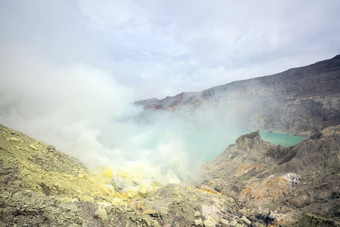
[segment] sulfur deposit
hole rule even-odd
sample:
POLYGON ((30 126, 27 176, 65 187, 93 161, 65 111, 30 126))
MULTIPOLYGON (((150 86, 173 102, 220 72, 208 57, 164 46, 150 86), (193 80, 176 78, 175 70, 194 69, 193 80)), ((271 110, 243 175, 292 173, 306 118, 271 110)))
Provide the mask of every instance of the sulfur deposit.
POLYGON ((91 171, 87 169, 75 159, 55 149, 55 147, 33 139, 19 132, 0 126, 0 149, 1 153, 0 168, 1 172, 0 181, 1 192, 0 196, 1 226, 11 225, 15 224, 19 226, 28 225, 60 225, 64 226, 73 225, 97 226, 101 225, 114 226, 125 226, 126 222, 133 226, 153 226, 157 224, 147 216, 143 216, 130 208, 128 202, 131 198, 127 197, 127 192, 121 193, 116 189, 112 171, 108 168, 101 168, 95 171, 91 171))

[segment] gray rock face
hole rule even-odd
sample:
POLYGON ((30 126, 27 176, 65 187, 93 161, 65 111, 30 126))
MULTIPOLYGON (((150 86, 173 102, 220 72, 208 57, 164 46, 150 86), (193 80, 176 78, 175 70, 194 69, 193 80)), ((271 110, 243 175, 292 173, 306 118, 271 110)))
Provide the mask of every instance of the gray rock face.
POLYGON ((143 208, 163 226, 190 226, 193 224, 196 226, 214 226, 220 222, 221 218, 230 219, 230 220, 236 217, 237 207, 232 199, 213 190, 209 191, 201 187, 200 189, 176 184, 169 184, 156 191, 146 198, 143 204, 143 208))
MULTIPOLYGON (((275 221, 284 226, 290 226, 301 220, 299 226, 340 226, 339 211, 340 198, 339 194, 340 188, 339 173, 340 141, 340 125, 329 127, 321 131, 320 139, 311 139, 305 140, 294 146, 289 147, 277 146, 267 143, 261 139, 259 132, 255 132, 239 137, 234 144, 229 146, 219 157, 203 166, 207 173, 207 178, 203 183, 222 193, 233 197, 239 206, 241 213, 246 214, 255 219, 262 219, 270 225, 275 221)), ((250 225, 244 217, 242 224, 250 225)))
MULTIPOLYGON (((307 66, 298 68, 290 69, 284 72, 269 76, 241 81, 237 81, 198 92, 185 92, 172 97, 167 97, 161 100, 156 99, 144 100, 137 102, 137 104, 143 105, 146 110, 173 110, 188 107, 196 109, 207 103, 213 107, 222 106, 228 107, 230 110, 241 109, 243 118, 238 121, 244 122, 247 127, 252 130, 258 129, 308 135, 319 129, 340 123, 340 54, 332 59, 323 61, 307 66)), ((237 112, 237 119, 241 113, 237 112)))

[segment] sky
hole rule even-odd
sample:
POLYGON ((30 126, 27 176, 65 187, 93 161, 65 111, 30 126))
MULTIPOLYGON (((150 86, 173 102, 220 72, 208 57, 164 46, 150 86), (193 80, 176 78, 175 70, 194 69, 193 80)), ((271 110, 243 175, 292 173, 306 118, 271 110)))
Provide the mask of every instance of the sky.
POLYGON ((103 72, 131 93, 131 99, 162 98, 175 95, 183 91, 196 91, 238 80, 273 74, 291 68, 310 64, 320 60, 331 58, 340 53, 340 0, 294 0, 256 1, 218 0, 214 1, 200 0, 139 0, 110 1, 100 0, 61 0, 55 1, 33 0, 0 0, 0 75, 3 81, 12 78, 38 86, 47 86, 39 83, 40 78, 34 75, 44 75, 44 80, 50 80, 52 87, 65 70, 79 66, 103 72))

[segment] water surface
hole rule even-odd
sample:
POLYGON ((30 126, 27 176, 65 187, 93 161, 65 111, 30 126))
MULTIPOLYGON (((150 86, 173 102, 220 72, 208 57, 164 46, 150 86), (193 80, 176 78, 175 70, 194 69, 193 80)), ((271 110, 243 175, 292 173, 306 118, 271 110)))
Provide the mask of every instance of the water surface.
POLYGON ((291 146, 295 145, 305 139, 307 139, 307 137, 296 136, 291 134, 276 133, 268 132, 261 132, 261 136, 263 140, 267 141, 276 145, 291 146))

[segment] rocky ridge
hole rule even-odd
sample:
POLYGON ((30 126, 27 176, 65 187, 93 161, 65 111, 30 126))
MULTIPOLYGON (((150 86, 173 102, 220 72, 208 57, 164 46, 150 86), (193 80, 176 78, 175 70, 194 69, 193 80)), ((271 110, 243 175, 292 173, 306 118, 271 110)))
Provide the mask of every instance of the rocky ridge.
POLYGON ((319 130, 329 126, 340 124, 340 54, 336 57, 307 66, 298 68, 294 68, 274 75, 234 82, 212 88, 198 92, 184 92, 172 97, 167 97, 161 100, 156 99, 142 100, 136 103, 143 106, 147 112, 158 110, 169 110, 174 111, 184 108, 194 109, 200 112, 200 107, 207 105, 211 108, 216 108, 223 107, 228 109, 228 112, 239 110, 232 116, 250 130, 254 130, 259 129, 267 131, 272 131, 289 133, 308 136, 319 130))
POLYGON ((243 213, 253 219, 261 218, 270 224, 275 220, 283 226, 340 226, 340 170, 340 125, 324 129, 321 133, 294 146, 288 147, 273 145, 262 140, 259 131, 242 136, 237 139, 235 144, 230 145, 222 154, 212 161, 204 165, 207 172, 205 184, 224 194, 232 196, 243 213))

